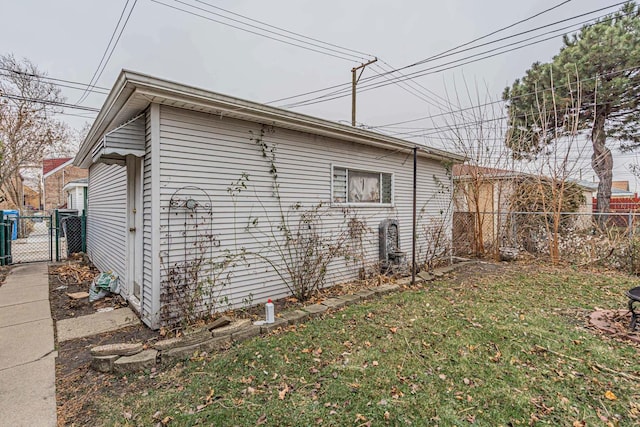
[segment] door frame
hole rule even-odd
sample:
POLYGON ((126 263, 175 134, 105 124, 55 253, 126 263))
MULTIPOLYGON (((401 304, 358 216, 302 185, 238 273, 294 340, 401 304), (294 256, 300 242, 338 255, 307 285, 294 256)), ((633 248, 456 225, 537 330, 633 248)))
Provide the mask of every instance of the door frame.
POLYGON ((142 289, 143 281, 143 178, 144 158, 131 155, 126 155, 127 181, 127 226, 126 230, 127 236, 127 267, 126 282, 123 289, 126 293, 126 297, 133 306, 136 311, 140 312, 142 297, 143 293, 142 289))

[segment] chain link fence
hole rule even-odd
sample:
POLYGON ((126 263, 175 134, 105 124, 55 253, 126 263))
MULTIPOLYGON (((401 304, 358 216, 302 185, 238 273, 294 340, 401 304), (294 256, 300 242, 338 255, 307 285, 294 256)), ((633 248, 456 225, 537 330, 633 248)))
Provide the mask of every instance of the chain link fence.
POLYGON ((12 224, 11 247, 12 263, 21 263, 43 261, 52 261, 52 232, 51 221, 52 219, 50 215, 40 214, 42 215, 22 216, 14 216, 9 215, 7 218, 12 224))
POLYGON ((37 213, 30 212, 30 216, 20 215, 17 210, 5 210, 0 212, 0 265, 45 261, 59 261, 66 258, 75 253, 86 251, 86 216, 77 216, 77 211, 62 210, 54 211, 53 214, 37 213))
POLYGON ((600 214, 568 212, 554 213, 532 212, 455 212, 453 220, 452 244, 454 255, 465 257, 491 257, 498 258, 506 250, 522 252, 535 256, 549 256, 555 261, 581 265, 598 265, 623 270, 635 274, 640 274, 640 213, 631 211, 600 214))

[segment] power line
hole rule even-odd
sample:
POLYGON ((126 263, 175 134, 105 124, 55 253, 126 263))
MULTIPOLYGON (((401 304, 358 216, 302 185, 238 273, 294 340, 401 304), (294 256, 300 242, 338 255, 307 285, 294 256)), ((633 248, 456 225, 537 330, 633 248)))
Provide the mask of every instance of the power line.
POLYGON ((202 0, 195 0, 196 2, 217 10, 220 10, 232 15, 240 17, 245 20, 256 23, 266 27, 275 29, 276 31, 263 28, 257 28, 254 24, 249 24, 241 20, 233 18, 195 6, 180 0, 173 0, 182 4, 234 22, 270 33, 278 36, 283 37, 340 54, 350 56, 361 60, 368 61, 375 56, 344 47, 300 34, 239 14, 220 8, 202 0), (300 38, 313 41, 311 42, 301 40, 300 38), (286 34, 291 34, 297 37, 290 36, 286 34), (282 32, 287 33, 282 35, 282 32))
MULTIPOLYGON (((555 39, 557 35, 549 37, 509 49, 505 50, 500 50, 510 46, 517 45, 530 39, 523 40, 511 43, 445 63, 426 68, 412 73, 406 74, 401 78, 395 78, 386 82, 375 82, 362 85, 360 91, 363 92, 387 86, 392 84, 446 71, 466 65, 508 53, 551 40, 555 39), (459 62, 478 57, 481 57, 464 62, 459 62)), ((283 108, 291 108, 312 105, 318 103, 342 98, 349 95, 346 89, 337 91, 310 99, 301 101, 283 106, 283 108)), ((532 38, 541 37, 539 35, 532 38)))
POLYGON ((41 99, 32 98, 16 95, 1 93, 0 98, 3 98, 21 101, 32 102, 45 105, 49 105, 79 110, 97 112, 101 110, 97 108, 84 106, 56 101, 41 99))
POLYGON ((217 6, 215 6, 207 2, 200 0, 196 0, 197 2, 209 5, 212 8, 223 11, 232 15, 241 17, 250 21, 257 23, 291 34, 310 40, 347 51, 349 51, 357 54, 364 55, 368 59, 376 56, 371 54, 348 48, 327 42, 311 37, 269 24, 265 22, 254 19, 217 6))
MULTIPOLYGON (((411 80, 408 81, 397 83, 399 87, 408 92, 413 94, 420 99, 433 106, 439 108, 450 108, 452 105, 450 101, 444 98, 415 81, 411 80), (444 102, 439 100, 440 99, 444 100, 444 102)), ((384 60, 380 59, 383 65, 377 65, 384 72, 394 68, 384 60)), ((402 72, 396 72, 402 76, 403 76, 402 72)), ((391 79, 387 76, 384 76, 385 79, 391 79)))
POLYGON ((572 0, 565 0, 558 4, 542 11, 531 16, 513 23, 484 35, 463 43, 459 45, 441 52, 415 64, 416 65, 432 60, 441 58, 444 55, 456 51, 461 48, 472 44, 478 41, 482 40, 506 30, 514 27, 522 23, 529 21, 546 13, 556 9, 570 2, 572 0))
MULTIPOLYGON (((419 65, 432 60, 441 58, 444 55, 459 50, 460 48, 468 46, 476 42, 487 38, 503 31, 514 27, 520 24, 535 18, 562 6, 570 2, 572 0, 566 0, 554 6, 529 17, 486 34, 452 48, 448 49, 437 54, 415 63, 409 66, 419 65)), ((617 4, 603 8, 580 15, 569 18, 565 20, 557 21, 551 24, 529 30, 525 32, 512 35, 514 37, 522 34, 540 29, 573 19, 591 14, 626 3, 622 2, 617 4)), ((502 39, 498 39, 488 43, 500 41, 502 39)), ((479 47, 487 43, 476 46, 479 47)))
MULTIPOLYGON (((441 106, 436 103, 424 94, 418 90, 417 90, 406 83, 398 83, 398 86, 403 90, 428 104, 441 108, 441 106)), ((375 67, 381 69, 383 73, 386 71, 382 66, 376 66, 376 64, 372 64, 371 67, 376 74, 383 75, 375 71, 375 67)), ((384 78, 386 79, 390 79, 392 78, 385 75, 384 78)))
MULTIPOLYGON (((85 88, 69 85, 62 83, 50 82, 46 82, 49 84, 54 86, 72 89, 77 90, 85 90, 85 88)), ((99 94, 104 95, 108 94, 107 93, 103 91, 94 89, 89 89, 90 92, 99 94)), ((9 74, 4 73, 0 73, 0 76, 7 77, 11 76, 9 74)))
MULTIPOLYGON (((134 0, 132 5, 114 43, 112 44, 126 10, 130 0, 127 0, 124 6, 117 23, 114 29, 100 61, 89 83, 89 87, 93 89, 102 75, 121 37, 135 7, 138 0, 134 0)), ((86 90, 75 104, 78 104, 84 101, 88 95, 88 90, 86 90)))
MULTIPOLYGON (((195 16, 223 25, 243 31, 272 40, 318 53, 336 58, 353 63, 358 61, 357 60, 343 56, 320 50, 284 40, 241 27, 225 22, 194 12, 175 6, 164 3, 158 0, 150 0, 153 2, 175 10, 195 16)), ((189 5, 190 7, 202 10, 202 9, 192 5, 189 5)), ((212 13, 214 12, 204 10, 208 13, 212 13)), ((185 4, 178 0, 173 0, 181 3, 185 4)))
MULTIPOLYGON (((85 87, 89 87, 89 85, 85 83, 78 82, 64 79, 50 77, 45 75, 40 75, 3 67, 0 67, 0 70, 5 71, 11 73, 23 75, 40 79, 66 83, 85 87)), ((109 91, 109 88, 98 86, 94 86, 94 89, 109 91)))
MULTIPOLYGON (((506 47, 516 45, 543 35, 561 31, 561 29, 557 29, 552 31, 529 38, 487 50, 483 52, 471 55, 431 67, 403 75, 405 77, 399 78, 393 78, 393 80, 385 82, 373 82, 371 80, 380 79, 382 75, 373 76, 362 79, 362 83, 371 82, 361 86, 361 92, 374 89, 392 84, 399 81, 404 81, 447 70, 496 56, 499 54, 489 55, 476 60, 460 63, 454 67, 450 67, 432 72, 429 71, 459 62, 471 58, 497 51, 506 47)), ((301 101, 283 106, 285 108, 291 108, 302 106, 311 105, 317 103, 312 101, 324 102, 340 98, 348 95, 348 83, 332 86, 324 89, 328 90, 340 87, 345 88, 321 96, 301 101)), ((535 31, 592 14, 624 4, 626 2, 622 2, 606 7, 597 9, 555 22, 506 37, 471 48, 465 50, 465 51, 474 49, 535 31)), ((554 36, 498 53, 502 54, 547 41, 556 37, 554 36)), ((427 60, 419 61, 415 63, 389 71, 386 74, 397 72, 432 60, 427 57, 427 60)), ((578 25, 607 16, 604 15, 585 21, 578 25)), ((313 93, 323 92, 322 90, 313 91, 313 93)))
MULTIPOLYGON (((419 65, 466 51, 489 45, 495 43, 543 29, 590 15, 628 3, 624 1, 612 5, 600 8, 587 12, 547 24, 531 29, 485 43, 453 53, 450 52, 464 46, 465 46, 473 42, 468 42, 441 53, 406 66, 393 70, 394 71, 398 71, 419 65)), ((598 17, 589 19, 587 22, 607 16, 607 13, 598 17)), ((479 40, 489 36, 488 35, 476 39, 479 40)), ((364 81, 371 79, 369 78, 364 81)))
MULTIPOLYGON (((452 114, 464 111, 472 110, 477 108, 500 103, 505 103, 506 101, 502 99, 485 103, 463 108, 456 110, 447 111, 442 113, 396 122, 382 125, 372 126, 369 128, 376 129, 392 127, 395 125, 403 124, 425 120, 452 114)), ((631 71, 636 71, 640 69, 640 64, 620 70, 616 70, 593 77, 584 78, 573 83, 582 83, 593 80, 597 78, 610 76, 631 71)), ((552 89, 541 89, 520 95, 516 99, 526 96, 542 93, 546 91, 550 91, 552 89)))

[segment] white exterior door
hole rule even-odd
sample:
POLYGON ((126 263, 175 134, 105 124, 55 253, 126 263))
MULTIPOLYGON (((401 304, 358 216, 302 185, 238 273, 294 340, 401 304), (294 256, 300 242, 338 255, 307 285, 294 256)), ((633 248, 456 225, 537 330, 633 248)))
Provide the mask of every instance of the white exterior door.
POLYGON ((126 292, 129 300, 139 311, 141 297, 142 275, 143 226, 142 221, 142 195, 143 159, 128 154, 126 163, 127 167, 127 266, 126 292))

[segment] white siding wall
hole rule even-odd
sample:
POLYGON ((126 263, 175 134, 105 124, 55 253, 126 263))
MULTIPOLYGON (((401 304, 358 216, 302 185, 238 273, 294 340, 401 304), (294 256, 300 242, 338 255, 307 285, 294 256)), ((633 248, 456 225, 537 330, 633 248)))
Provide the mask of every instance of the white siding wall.
POLYGON ((87 226, 87 251, 90 258, 101 272, 111 271, 119 276, 122 283, 126 283, 126 193, 127 186, 126 181, 126 168, 122 166, 98 163, 91 166, 89 173, 87 226))
POLYGON ((149 109, 146 113, 145 142, 145 151, 143 173, 143 271, 142 304, 142 318, 148 318, 152 313, 152 294, 153 290, 152 257, 152 236, 151 213, 152 208, 151 187, 152 174, 151 155, 151 121, 149 109))
POLYGON ((131 150, 144 150, 145 132, 145 117, 142 116, 137 119, 117 129, 112 131, 105 136, 105 150, 108 152, 127 152, 131 150))
MULTIPOLYGON (((261 128, 258 124, 162 106, 160 112, 160 161, 161 255, 164 267, 162 280, 166 279, 166 267, 185 258, 185 245, 175 239, 168 246, 166 236, 179 236, 179 227, 185 223, 182 214, 170 216, 169 202, 175 192, 186 186, 194 186, 207 191, 213 202, 213 231, 220 242, 217 254, 227 249, 233 252, 241 247, 269 256, 269 237, 255 233, 246 233, 245 228, 250 218, 258 217, 263 231, 269 235, 267 223, 278 223, 278 205, 272 194, 272 179, 269 173, 269 164, 252 138, 260 135, 261 128), (234 204, 227 190, 231 183, 239 179, 243 172, 249 173, 248 189, 242 191, 234 204)), ((413 163, 411 151, 399 152, 335 140, 280 128, 264 134, 264 142, 276 145, 276 164, 283 209, 299 202, 306 206, 330 201, 332 164, 349 168, 394 173, 394 207, 352 208, 361 217, 373 231, 366 236, 364 244, 368 261, 378 261, 378 224, 385 218, 398 218, 401 235, 401 248, 411 259, 411 248, 413 163)), ((418 208, 421 226, 433 220, 444 221, 447 237, 451 228, 451 181, 446 169, 440 162, 418 158, 418 208)), ((253 258, 251 265, 239 265, 233 272, 230 283, 221 293, 234 305, 249 301, 256 303, 289 295, 284 281, 265 263, 253 258)), ((327 276, 327 285, 355 279, 359 266, 341 260, 333 263, 327 276)), ((342 209, 335 207, 323 222, 326 229, 344 224, 342 209)), ((185 189, 181 193, 199 198, 197 190, 185 189)), ((429 243, 423 241, 419 243, 424 248, 429 243)))
POLYGON ((71 196, 71 205, 66 206, 70 209, 74 209, 78 210, 78 214, 81 215, 84 209, 84 187, 75 187, 68 191, 68 197, 71 196))

